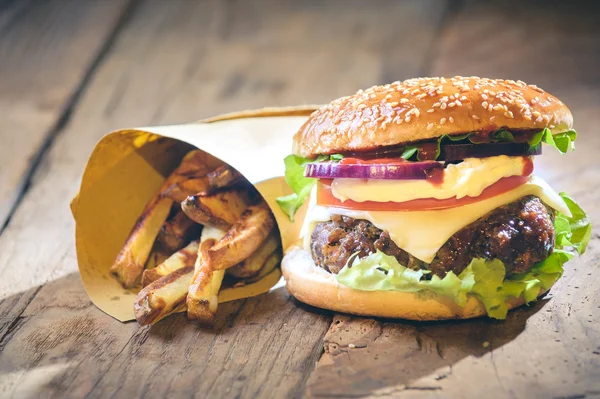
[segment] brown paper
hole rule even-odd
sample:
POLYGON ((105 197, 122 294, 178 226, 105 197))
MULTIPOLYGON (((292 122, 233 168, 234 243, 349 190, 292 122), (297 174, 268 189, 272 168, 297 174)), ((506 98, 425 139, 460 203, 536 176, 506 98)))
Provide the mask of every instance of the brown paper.
MULTIPOLYGON (((85 169, 79 193, 70 204, 76 223, 76 249, 80 273, 84 287, 92 302, 103 311, 121 321, 134 320, 133 303, 138 289, 126 290, 109 274, 109 270, 132 227, 148 201, 156 192, 165 178, 179 163, 184 154, 195 148, 203 150, 209 163, 219 159, 234 167, 253 183, 271 207, 280 228, 284 249, 297 240, 302 213, 298 215, 297 222, 292 225, 276 204, 275 198, 291 193, 283 178, 284 171, 283 158, 291 152, 292 137, 316 106, 289 108, 274 108, 223 115, 200 123, 120 130, 105 136, 96 146, 85 169)), ((277 269, 262 280, 244 287, 223 289, 219 295, 219 303, 261 294, 279 285, 281 272, 277 269)))

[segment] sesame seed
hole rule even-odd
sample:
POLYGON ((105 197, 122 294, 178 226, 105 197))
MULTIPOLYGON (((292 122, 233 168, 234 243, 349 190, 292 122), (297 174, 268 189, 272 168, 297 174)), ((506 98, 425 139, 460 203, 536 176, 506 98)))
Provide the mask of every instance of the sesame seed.
POLYGON ((349 345, 348 343, 348 348, 352 348, 350 349, 356 348, 356 345, 352 343, 350 343, 349 345))
POLYGON ((415 108, 414 109, 414 114, 417 118, 418 117, 420 116, 420 112, 419 109, 415 108))
POLYGON ((491 121, 489 122, 493 122, 496 118, 496 116, 491 116, 489 120, 491 121))
POLYGON ((409 116, 408 115, 405 119, 405 120, 407 123, 411 121, 411 117, 409 116))
POLYGON ((467 97, 463 95, 464 96, 460 97, 460 101, 464 101, 467 100, 467 97))
POLYGON ((391 94, 387 94, 385 97, 385 99, 391 99, 392 97, 392 95, 391 94))
POLYGON ((426 128, 428 130, 429 130, 433 129, 434 125, 433 123, 429 123, 426 128))
POLYGON ((440 124, 443 124, 441 125, 445 124, 447 119, 444 117, 440 119, 440 124))
POLYGON ((512 112, 510 111, 506 111, 504 114, 505 117, 513 119, 514 117, 512 112))
POLYGON ((488 107, 488 103, 489 102, 486 101, 482 102, 482 106, 483 108, 487 108, 488 107))
POLYGON ((502 110, 504 109, 502 105, 500 104, 496 104, 493 108, 493 110, 498 111, 502 110))
POLYGON ((434 108, 439 107, 440 107, 441 103, 439 102, 437 102, 433 104, 433 106, 434 108))
POLYGON ((400 99, 400 103, 408 103, 409 100, 405 98, 401 98, 403 99, 400 99))
POLYGON ((451 115, 449 118, 449 122, 452 123, 454 123, 454 119, 451 115))
POLYGON ((472 115, 472 118, 476 120, 480 120, 480 118, 478 116, 474 115, 472 115))
POLYGON ((541 116, 539 117, 535 120, 535 123, 540 123, 544 120, 543 119, 541 116))
POLYGON ((400 104, 397 102, 392 102, 388 104, 392 107, 394 107, 400 104))
POLYGON ((489 99, 487 98, 489 97, 485 94, 481 94, 481 98, 485 100, 489 99))
POLYGON ((427 109, 427 113, 433 113, 434 111, 434 109, 432 108, 428 110, 427 109))
POLYGON ((447 105, 447 103, 443 102, 445 103, 442 103, 440 108, 443 110, 446 109, 447 105))
POLYGON ((452 108, 456 105, 455 102, 450 102, 449 104, 448 102, 448 107, 451 108, 452 108))

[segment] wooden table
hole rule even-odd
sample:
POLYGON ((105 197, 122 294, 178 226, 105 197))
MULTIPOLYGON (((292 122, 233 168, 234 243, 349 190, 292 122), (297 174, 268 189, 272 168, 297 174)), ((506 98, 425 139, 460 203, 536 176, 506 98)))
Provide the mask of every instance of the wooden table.
POLYGON ((350 317, 303 306, 282 290, 221 306, 217 331, 202 330, 179 314, 148 328, 116 321, 93 306, 81 286, 74 251, 74 230, 68 204, 78 188, 81 172, 94 144, 103 134, 120 127, 185 122, 225 112, 265 106, 322 103, 371 85, 423 75, 474 75, 519 79, 540 85, 566 102, 573 112, 579 136, 576 153, 563 157, 548 150, 538 163, 537 171, 556 188, 570 193, 586 208, 595 222, 600 221, 600 27, 598 2, 473 2, 433 0, 413 1, 265 1, 243 2, 171 0, 23 1, 0 0, 0 300, 0 397, 245 397, 359 396, 444 397, 586 398, 600 395, 600 261, 600 235, 595 232, 586 255, 569 263, 567 272, 548 296, 534 305, 511 312, 504 323, 487 319, 457 322, 418 323, 350 317))

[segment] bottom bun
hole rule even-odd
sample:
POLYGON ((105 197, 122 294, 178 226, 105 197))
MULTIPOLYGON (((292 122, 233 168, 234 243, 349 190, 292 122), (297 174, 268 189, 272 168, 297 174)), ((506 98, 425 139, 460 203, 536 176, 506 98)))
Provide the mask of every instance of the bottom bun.
MULTIPOLYGON (((345 313, 368 316, 417 320, 467 319, 486 315, 485 307, 475 296, 469 296, 466 304, 463 308, 456 304, 451 298, 433 293, 424 296, 422 292, 414 293, 394 291, 361 291, 339 284, 333 274, 317 267, 307 251, 299 247, 291 247, 282 260, 282 272, 286 280, 288 291, 299 300, 313 306, 345 313)), ((507 302, 508 309, 512 309, 524 304, 524 298, 510 298, 507 302)), ((538 295, 542 295, 545 291, 541 290, 538 295)))

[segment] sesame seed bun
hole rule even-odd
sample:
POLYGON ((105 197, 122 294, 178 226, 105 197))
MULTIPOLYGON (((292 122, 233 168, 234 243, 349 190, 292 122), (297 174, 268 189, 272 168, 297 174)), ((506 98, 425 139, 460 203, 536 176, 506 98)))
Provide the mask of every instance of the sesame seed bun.
POLYGON ((572 114, 560 100, 537 87, 520 81, 481 78, 477 77, 456 77, 452 78, 417 78, 362 90, 351 96, 340 98, 314 112, 294 137, 293 153, 305 157, 351 151, 368 151, 378 147, 395 145, 475 131, 494 130, 504 127, 513 130, 550 128, 555 134, 572 128, 572 114))
MULTIPOLYGON (((297 299, 309 305, 340 312, 367 316, 421 320, 467 319, 486 315, 485 307, 479 300, 472 296, 468 296, 468 301, 464 307, 458 306, 451 298, 428 292, 421 292, 415 293, 392 291, 363 291, 350 288, 338 283, 333 274, 317 267, 307 251, 296 246, 288 250, 282 261, 282 272, 285 278, 288 291, 297 299)), ((519 298, 511 298, 506 302, 509 310, 525 304, 523 296, 519 298)), ((546 292, 541 290, 538 297, 546 292)))

